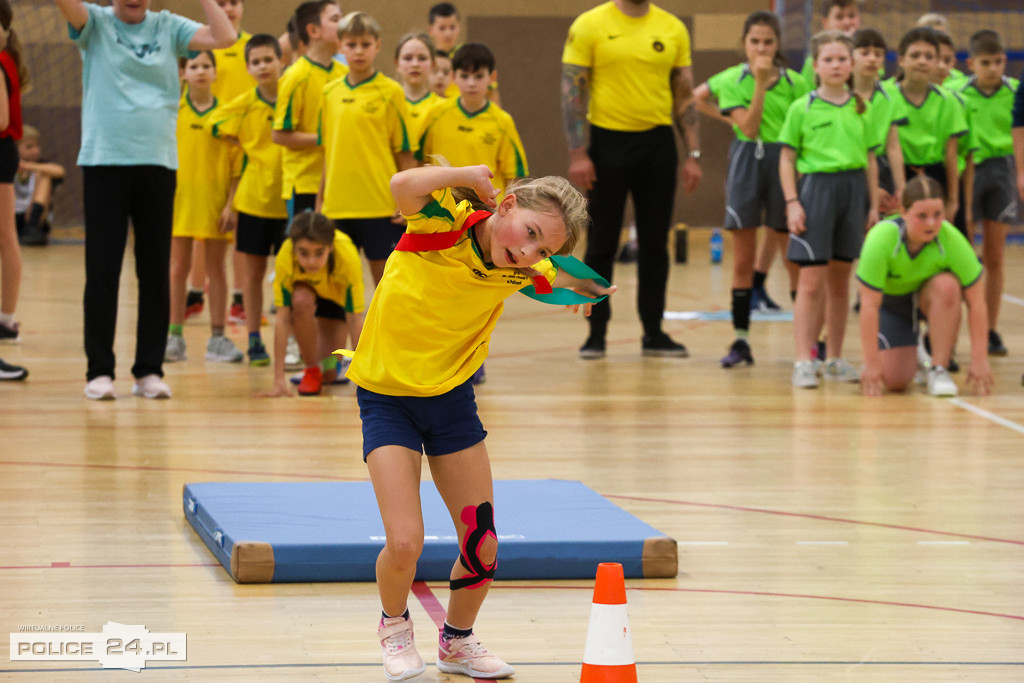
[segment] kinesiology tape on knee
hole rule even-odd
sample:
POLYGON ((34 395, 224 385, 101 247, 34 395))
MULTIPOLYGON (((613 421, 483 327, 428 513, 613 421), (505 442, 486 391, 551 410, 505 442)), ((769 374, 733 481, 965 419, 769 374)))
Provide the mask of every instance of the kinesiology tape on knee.
POLYGON ((480 549, 489 536, 497 544, 497 538, 494 524, 493 507, 490 502, 485 502, 478 506, 466 506, 461 513, 461 519, 468 527, 460 554, 460 562, 470 574, 450 581, 450 589, 455 590, 464 588, 473 589, 490 582, 494 577, 497 559, 486 565, 480 557, 480 549))

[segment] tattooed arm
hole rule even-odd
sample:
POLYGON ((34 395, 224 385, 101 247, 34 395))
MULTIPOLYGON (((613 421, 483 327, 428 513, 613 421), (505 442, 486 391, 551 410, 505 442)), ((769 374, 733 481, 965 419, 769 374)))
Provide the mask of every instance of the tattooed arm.
POLYGON ((590 190, 596 178, 596 174, 593 163, 587 153, 586 118, 591 68, 577 65, 562 63, 562 74, 561 99, 564 125, 570 154, 569 180, 582 190, 590 190))
POLYGON ((699 161, 693 154, 700 155, 699 115, 693 89, 692 66, 673 68, 670 75, 670 82, 673 98, 673 122, 683 141, 683 150, 687 157, 682 168, 684 191, 688 194, 693 192, 699 184, 702 174, 699 161))

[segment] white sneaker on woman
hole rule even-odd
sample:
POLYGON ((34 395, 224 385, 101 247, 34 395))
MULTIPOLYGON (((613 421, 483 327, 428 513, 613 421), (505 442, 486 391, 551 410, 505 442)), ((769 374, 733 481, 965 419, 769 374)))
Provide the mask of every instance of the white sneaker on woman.
POLYGON ((86 397, 91 400, 112 400, 116 398, 112 377, 104 375, 101 375, 89 381, 86 386, 84 392, 86 397))
POLYGON ((151 399, 163 399, 170 398, 172 394, 170 387, 165 383, 159 375, 155 374, 150 374, 136 380, 132 390, 133 395, 151 399))

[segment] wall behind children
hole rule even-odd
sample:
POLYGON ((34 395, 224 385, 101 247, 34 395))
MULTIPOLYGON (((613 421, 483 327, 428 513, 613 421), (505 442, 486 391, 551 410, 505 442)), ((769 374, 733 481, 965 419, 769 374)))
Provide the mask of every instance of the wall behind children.
MULTIPOLYGON (((456 0, 463 17, 463 38, 487 44, 495 52, 503 106, 516 118, 533 175, 564 174, 567 169, 567 150, 561 123, 560 90, 561 51, 569 24, 582 12, 598 4, 600 0, 565 0, 557 4, 547 0, 456 0)), ((66 27, 51 0, 15 0, 15 25, 25 43, 35 86, 25 97, 25 118, 43 132, 44 155, 71 168, 68 181, 56 197, 56 218, 59 225, 81 224, 80 173, 73 168, 80 137, 81 63, 76 48, 68 40, 66 27)), ((739 38, 744 17, 753 10, 770 8, 770 0, 665 0, 655 3, 682 18, 691 33, 695 79, 697 83, 742 59, 739 38)), ((676 220, 695 226, 714 226, 721 221, 727 150, 733 134, 725 124, 702 118, 703 181, 695 194, 676 201, 676 220)), ((863 25, 880 27, 891 42, 925 10, 950 13, 954 27, 966 27, 963 18, 978 13, 971 7, 992 11, 1020 0, 911 0, 907 2, 872 0, 865 5, 863 25)), ((378 0, 366 9, 342 1, 342 12, 365 9, 383 24, 382 51, 377 63, 386 74, 393 75, 393 51, 399 37, 409 31, 426 29, 426 13, 435 0, 378 0)), ((265 32, 280 36, 296 3, 289 0, 247 0, 243 27, 251 33, 265 32)), ((1024 14, 1018 12, 994 12, 1009 49, 1024 49, 1024 14)), ((204 19, 197 0, 153 0, 151 10, 165 9, 200 20, 204 19)), ((966 28, 954 29, 954 41, 961 50, 969 35, 966 28)), ((787 29, 799 34, 799 22, 788 18, 787 29)))

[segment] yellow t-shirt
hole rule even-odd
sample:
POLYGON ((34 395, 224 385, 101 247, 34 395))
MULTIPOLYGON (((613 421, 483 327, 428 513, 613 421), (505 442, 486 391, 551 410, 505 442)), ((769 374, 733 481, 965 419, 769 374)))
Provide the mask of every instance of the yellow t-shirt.
POLYGON ((425 161, 432 155, 442 155, 455 167, 480 164, 486 164, 494 174, 493 185, 502 192, 511 180, 528 174, 527 162, 520 137, 511 116, 492 102, 488 102, 482 110, 469 115, 462 107, 460 99, 443 100, 428 116, 419 144, 418 160, 425 161))
POLYGON ((389 188, 390 179, 398 171, 393 153, 413 151, 407 129, 408 111, 403 89, 397 82, 378 72, 353 88, 345 78, 337 79, 323 88, 320 142, 324 151, 326 179, 322 212, 331 219, 372 218, 391 216, 395 210, 395 203, 389 188))
POLYGON ((255 79, 248 73, 245 54, 245 48, 252 35, 243 31, 236 42, 230 47, 213 51, 216 61, 216 79, 212 85, 212 90, 215 96, 223 102, 228 102, 257 85, 255 79))
POLYGON ((672 124, 672 95, 670 76, 672 69, 691 66, 690 38, 686 27, 677 17, 651 4, 646 16, 634 18, 625 15, 610 1, 580 15, 571 25, 562 56, 562 63, 590 68, 590 84, 588 120, 594 125, 611 130, 637 132, 672 124))
POLYGON ((226 202, 232 173, 231 145, 211 137, 212 126, 224 109, 217 97, 205 112, 195 110, 188 95, 183 95, 179 105, 177 132, 179 166, 176 174, 177 180, 173 211, 173 236, 200 239, 233 239, 233 235, 220 233, 217 224, 226 202))
POLYGON ((213 125, 212 132, 215 137, 231 136, 239 140, 245 155, 242 171, 234 201, 235 210, 249 215, 266 218, 287 218, 287 208, 281 192, 282 180, 282 147, 272 142, 271 132, 274 116, 274 104, 263 99, 258 88, 253 88, 225 105, 213 125))
MULTIPOLYGON (((322 66, 303 56, 286 70, 279 81, 279 90, 273 125, 274 130, 310 133, 316 134, 324 87, 330 82, 347 74, 347 67, 332 59, 329 67, 322 66)), ((294 194, 316 194, 319 190, 324 161, 323 147, 318 147, 296 150, 285 148, 283 153, 284 173, 282 196, 289 200, 294 194)))
POLYGON ((408 124, 410 140, 416 143, 420 140, 426 120, 434 107, 446 100, 432 91, 431 90, 428 94, 416 101, 406 99, 409 115, 409 120, 408 124))
MULTIPOLYGON (((358 386, 377 393, 396 396, 438 396, 466 382, 486 358, 491 334, 503 310, 503 300, 532 283, 531 278, 519 270, 489 266, 482 260, 472 229, 464 233, 453 247, 440 251, 411 252, 395 251, 388 259, 383 277, 374 293, 360 339, 347 375, 358 386)), ((434 199, 415 215, 408 217, 407 233, 437 233, 458 230, 473 212, 469 202, 456 203, 449 189, 434 193, 434 199)), ((557 270, 548 259, 533 267, 552 282, 557 270)))
POLYGON ((336 230, 334 239, 333 252, 334 266, 329 272, 327 267, 318 272, 310 273, 302 271, 293 254, 293 243, 290 238, 285 240, 275 258, 274 301, 278 308, 291 306, 295 282, 301 282, 311 287, 319 298, 330 300, 341 306, 349 313, 360 313, 365 309, 363 277, 360 258, 357 250, 348 235, 336 230))

